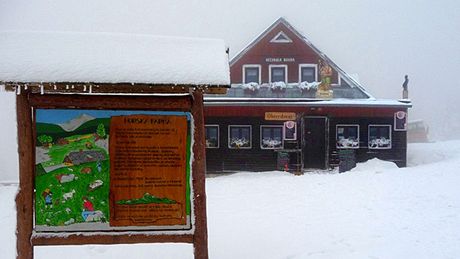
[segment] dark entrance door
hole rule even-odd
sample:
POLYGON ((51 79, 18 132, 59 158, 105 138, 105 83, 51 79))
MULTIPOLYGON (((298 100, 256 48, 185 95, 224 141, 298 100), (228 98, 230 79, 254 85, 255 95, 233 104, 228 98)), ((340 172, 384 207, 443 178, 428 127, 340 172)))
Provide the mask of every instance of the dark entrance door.
POLYGON ((327 117, 305 117, 304 120, 303 141, 304 145, 303 146, 304 168, 319 168, 323 169, 326 168, 327 150, 326 135, 326 131, 327 117))

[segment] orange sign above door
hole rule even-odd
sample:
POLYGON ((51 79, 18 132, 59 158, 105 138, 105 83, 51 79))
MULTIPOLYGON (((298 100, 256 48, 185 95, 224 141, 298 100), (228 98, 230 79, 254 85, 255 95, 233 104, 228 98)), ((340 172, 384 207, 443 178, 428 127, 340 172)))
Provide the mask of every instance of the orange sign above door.
POLYGON ((286 121, 295 121, 296 119, 296 113, 292 112, 265 112, 265 120, 269 120, 286 121))

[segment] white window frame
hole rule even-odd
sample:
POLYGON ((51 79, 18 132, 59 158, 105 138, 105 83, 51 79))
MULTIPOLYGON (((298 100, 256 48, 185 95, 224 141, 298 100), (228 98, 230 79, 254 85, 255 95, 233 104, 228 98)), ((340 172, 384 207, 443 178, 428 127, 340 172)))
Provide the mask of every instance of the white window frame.
POLYGON ((392 125, 388 124, 369 124, 368 127, 368 148, 371 149, 391 149, 392 147, 393 142, 392 141, 392 125), (372 127, 376 127, 376 126, 380 127, 384 127, 385 126, 389 128, 389 132, 390 146, 388 147, 371 147, 370 144, 370 128, 372 127))
POLYGON ((206 132, 206 127, 217 127, 217 147, 208 147, 206 144, 206 148, 209 149, 216 149, 220 148, 220 129, 219 125, 215 124, 205 124, 205 130, 206 132))
POLYGON ((282 31, 280 31, 280 32, 276 34, 276 36, 271 39, 270 42, 273 43, 292 43, 292 39, 286 35, 287 34, 282 31), (286 39, 284 40, 280 40, 276 39, 281 35, 283 35, 286 39))
POLYGON ((336 127, 336 143, 338 139, 338 128, 341 127, 348 127, 352 126, 353 127, 357 127, 357 136, 358 146, 356 147, 341 147, 337 146, 337 142, 336 144, 336 148, 339 149, 359 149, 360 145, 359 146, 360 140, 360 125, 358 124, 337 124, 336 127))
POLYGON ((252 125, 228 125, 228 148, 231 149, 252 149, 252 125), (231 135, 230 137, 231 131, 231 127, 249 127, 249 137, 250 135, 249 147, 238 147, 240 148, 235 147, 231 147, 230 143, 231 141, 231 135))
MULTIPOLYGON (((301 83, 302 77, 302 68, 307 67, 311 67, 315 68, 315 82, 318 82, 318 65, 316 64, 308 64, 304 63, 306 64, 299 64, 299 71, 298 69, 299 73, 298 72, 299 79, 299 83, 301 83)), ((310 81, 309 83, 311 83, 310 81)))
POLYGON ((285 68, 285 79, 284 81, 287 85, 288 81, 288 65, 286 64, 270 64, 269 67, 269 82, 271 83, 275 83, 272 80, 272 68, 280 67, 285 68))
POLYGON ((284 125, 260 125, 260 148, 265 150, 282 149, 284 148, 283 133, 283 131, 284 125), (263 147, 263 127, 272 128, 281 128, 281 146, 279 147, 263 147))
POLYGON ((242 67, 242 80, 243 84, 249 83, 251 82, 246 82, 246 78, 245 76, 246 74, 245 69, 248 68, 258 68, 259 72, 258 84, 261 84, 261 65, 257 64, 244 64, 242 67))

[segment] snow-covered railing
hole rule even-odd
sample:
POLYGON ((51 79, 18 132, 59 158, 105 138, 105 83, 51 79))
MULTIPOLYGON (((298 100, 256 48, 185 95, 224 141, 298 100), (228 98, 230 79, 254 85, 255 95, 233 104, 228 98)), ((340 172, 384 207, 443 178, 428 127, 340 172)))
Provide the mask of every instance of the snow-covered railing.
POLYGON ((306 81, 298 83, 287 83, 280 81, 279 82, 265 83, 259 84, 254 82, 242 84, 234 84, 233 83, 232 88, 238 88, 242 89, 255 91, 260 89, 261 88, 269 88, 273 90, 290 89, 311 90, 316 90, 320 84, 322 82, 306 82, 306 81))
POLYGON ((359 141, 357 139, 353 138, 342 138, 337 141, 337 147, 340 148, 358 148, 359 146, 359 141))
POLYGON ((369 148, 390 148, 391 146, 391 139, 388 139, 384 137, 379 138, 373 139, 369 141, 369 148))

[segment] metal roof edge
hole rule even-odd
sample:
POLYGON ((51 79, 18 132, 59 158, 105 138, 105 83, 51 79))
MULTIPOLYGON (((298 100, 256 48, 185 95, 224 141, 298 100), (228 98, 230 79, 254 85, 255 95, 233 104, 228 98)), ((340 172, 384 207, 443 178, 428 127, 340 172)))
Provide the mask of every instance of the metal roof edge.
POLYGON ((384 107, 407 108, 411 108, 413 103, 407 102, 403 102, 396 100, 361 99, 355 99, 351 100, 343 99, 326 100, 320 99, 293 98, 288 100, 284 99, 282 100, 278 99, 258 98, 241 98, 209 97, 204 97, 204 105, 207 106, 300 106, 315 106, 338 107, 384 107))
POLYGON ((265 37, 266 34, 271 31, 272 27, 273 28, 280 23, 284 21, 284 23, 287 23, 285 19, 282 17, 281 17, 276 20, 264 30, 260 33, 248 44, 243 48, 230 60, 229 65, 230 66, 231 66, 235 63, 250 49, 264 37, 265 37))

